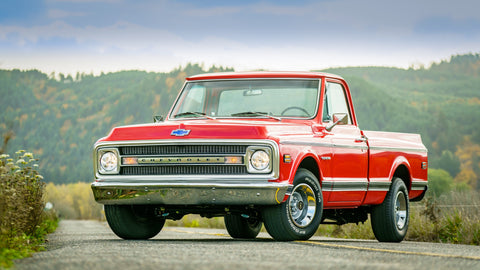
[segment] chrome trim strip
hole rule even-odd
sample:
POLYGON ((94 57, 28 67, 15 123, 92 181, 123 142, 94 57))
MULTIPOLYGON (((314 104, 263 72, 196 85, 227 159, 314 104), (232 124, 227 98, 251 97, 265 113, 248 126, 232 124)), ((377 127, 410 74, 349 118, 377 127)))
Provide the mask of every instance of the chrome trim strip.
POLYGON ((333 144, 329 143, 321 143, 311 142, 293 141, 281 141, 278 143, 282 144, 287 145, 285 144, 294 145, 309 146, 326 147, 333 147, 333 144))
POLYGON ((412 185, 411 190, 416 190, 414 191, 422 190, 426 190, 424 189, 428 186, 428 182, 420 179, 413 179, 412 181, 412 185))
POLYGON ((368 186, 368 182, 367 179, 360 179, 356 180, 349 178, 325 178, 325 179, 322 183, 322 190, 329 191, 337 192, 340 191, 367 191, 368 186), (327 190, 327 189, 331 189, 332 190, 327 190))
MULTIPOLYGON (((256 147, 271 147, 272 161, 271 173, 261 174, 249 174, 247 179, 258 180, 275 180, 279 178, 280 164, 279 148, 276 142, 269 140, 217 140, 195 139, 179 139, 177 140, 146 140, 124 141, 107 141, 96 143, 94 146, 94 166, 95 178, 104 181, 111 181, 126 180, 124 181, 136 180, 141 182, 146 181, 158 181, 173 180, 171 178, 189 180, 189 181, 220 180, 230 179, 232 180, 245 179, 246 175, 202 175, 198 176, 186 175, 165 175, 143 176, 106 175, 99 174, 98 169, 97 156, 98 150, 106 147, 110 148, 123 146, 152 145, 233 145, 238 144, 256 147)), ((123 157, 119 156, 119 160, 123 157)), ((244 162, 248 162, 248 160, 244 160, 244 162)), ((126 155, 127 157, 132 155, 126 155)))
POLYGON ((428 153, 428 149, 424 148, 411 148, 393 147, 384 147, 372 146, 371 145, 370 150, 383 151, 389 151, 408 152, 415 152, 428 153))
POLYGON ((375 181, 370 181, 368 188, 368 191, 385 191, 385 192, 390 190, 391 182, 375 181))
POLYGON ((279 204, 283 201, 284 197, 292 187, 288 184, 267 182, 257 184, 253 183, 234 184, 226 183, 220 183, 216 184, 208 183, 201 183, 197 184, 169 182, 161 183, 142 184, 119 182, 108 183, 94 182, 91 186, 96 201, 103 204, 146 204, 169 205, 242 205, 246 204, 251 205, 272 205, 279 204))
POLYGON ((359 178, 360 179, 348 178, 323 178, 325 179, 322 183, 322 189, 327 191, 329 190, 334 192, 341 191, 388 191, 390 187, 391 183, 387 178, 376 178, 379 179, 387 179, 387 181, 372 181, 368 182, 367 179, 363 179, 359 178))
POLYGON ((362 145, 347 145, 328 143, 321 143, 311 142, 291 141, 280 141, 280 144, 300 145, 304 146, 308 146, 327 147, 338 148, 357 149, 368 150, 368 146, 362 145))
POLYGON ((307 146, 330 147, 355 149, 359 149, 368 150, 366 149, 381 151, 398 151, 413 152, 417 152, 428 153, 428 149, 424 148, 412 148, 390 147, 378 147, 374 146, 370 147, 359 145, 358 146, 352 145, 347 145, 328 143, 305 142, 299 141, 280 141, 280 145, 281 144, 300 145, 307 146))
POLYGON ((354 149, 368 150, 369 149, 368 146, 362 145, 345 145, 337 144, 333 144, 334 149, 335 148, 339 148, 354 149))

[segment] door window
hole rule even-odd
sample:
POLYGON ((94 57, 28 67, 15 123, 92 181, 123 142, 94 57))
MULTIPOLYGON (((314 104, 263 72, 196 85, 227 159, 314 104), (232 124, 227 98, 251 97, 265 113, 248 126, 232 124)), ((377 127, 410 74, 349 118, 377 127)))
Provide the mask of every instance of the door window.
POLYGON ((340 113, 346 113, 348 116, 348 124, 352 124, 350 111, 349 108, 344 89, 342 85, 337 83, 327 82, 326 85, 326 89, 323 110, 323 121, 326 122, 332 121, 333 117, 333 114, 340 113))

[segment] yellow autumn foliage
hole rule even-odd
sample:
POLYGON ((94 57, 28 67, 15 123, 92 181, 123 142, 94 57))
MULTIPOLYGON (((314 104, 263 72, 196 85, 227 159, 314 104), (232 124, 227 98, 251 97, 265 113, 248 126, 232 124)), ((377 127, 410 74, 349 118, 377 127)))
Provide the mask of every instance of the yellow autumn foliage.
POLYGON ((47 184, 46 191, 45 201, 49 202, 53 204, 53 209, 56 211, 60 218, 69 219, 92 219, 103 220, 104 218, 102 205, 95 202, 89 183, 77 182, 79 183, 56 185, 52 183, 47 184))

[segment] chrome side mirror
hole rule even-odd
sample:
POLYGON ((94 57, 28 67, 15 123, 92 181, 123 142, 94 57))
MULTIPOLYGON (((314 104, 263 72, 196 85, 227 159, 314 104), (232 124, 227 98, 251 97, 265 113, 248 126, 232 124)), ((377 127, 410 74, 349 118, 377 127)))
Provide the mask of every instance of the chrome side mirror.
POLYGON ((348 114, 344 113, 334 113, 332 119, 333 117, 333 119, 332 123, 327 126, 326 129, 327 131, 331 131, 336 125, 344 125, 348 124, 348 114))
POLYGON ((163 122, 164 120, 163 116, 160 116, 157 115, 153 116, 154 123, 156 123, 163 122))

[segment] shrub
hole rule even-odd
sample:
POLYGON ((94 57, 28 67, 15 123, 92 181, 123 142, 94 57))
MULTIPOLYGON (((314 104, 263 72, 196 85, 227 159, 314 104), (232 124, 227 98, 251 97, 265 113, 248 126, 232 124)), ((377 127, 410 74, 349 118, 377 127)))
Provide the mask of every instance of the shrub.
POLYGON ((450 191, 453 187, 454 183, 452 176, 446 171, 441 169, 429 169, 428 173, 429 187, 429 193, 433 194, 435 196, 440 196, 445 193, 450 191))
POLYGON ((42 181, 43 177, 36 171, 37 165, 32 153, 22 151, 18 151, 16 160, 12 159, 9 155, 5 154, 0 156, 0 231, 1 235, 18 235, 23 233, 31 235, 41 220, 41 214, 44 208, 43 199, 43 194, 44 184, 42 181))
POLYGON ((40 249, 46 234, 53 231, 56 227, 57 221, 54 213, 48 213, 43 211, 44 207, 43 198, 44 187, 43 178, 37 171, 38 166, 32 154, 24 151, 18 151, 15 158, 11 158, 9 155, 5 154, 0 155, 0 268, 12 266, 12 260, 25 257, 35 251, 40 249))

